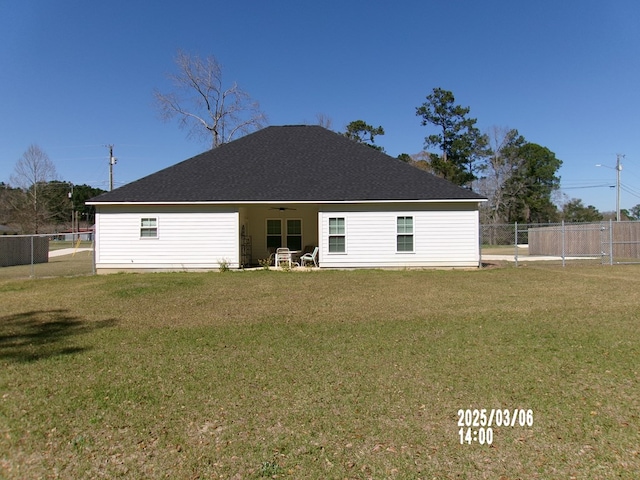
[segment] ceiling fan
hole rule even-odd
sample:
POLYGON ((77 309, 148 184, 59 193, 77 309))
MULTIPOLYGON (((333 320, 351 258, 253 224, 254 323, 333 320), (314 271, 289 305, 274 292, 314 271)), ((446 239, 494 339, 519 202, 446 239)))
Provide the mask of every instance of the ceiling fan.
POLYGON ((288 210, 297 210, 296 208, 286 207, 271 207, 268 209, 273 210, 285 211, 288 210))

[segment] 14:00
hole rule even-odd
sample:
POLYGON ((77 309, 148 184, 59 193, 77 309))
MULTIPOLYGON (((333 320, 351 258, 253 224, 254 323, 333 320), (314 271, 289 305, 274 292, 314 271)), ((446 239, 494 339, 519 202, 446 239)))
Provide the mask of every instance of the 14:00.
POLYGON ((483 428, 473 429, 469 427, 467 428, 459 428, 459 436, 460 444, 468 444, 477 443, 481 445, 488 444, 486 445, 491 445, 493 441, 493 429, 489 427, 490 428, 483 428))

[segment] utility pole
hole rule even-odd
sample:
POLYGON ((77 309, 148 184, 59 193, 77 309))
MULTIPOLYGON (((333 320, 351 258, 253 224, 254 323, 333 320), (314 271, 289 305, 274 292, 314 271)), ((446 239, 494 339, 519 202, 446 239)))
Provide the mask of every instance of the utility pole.
POLYGON ((620 173, 622 170, 621 158, 625 158, 625 154, 617 154, 616 166, 612 167, 600 164, 596 164, 596 167, 603 167, 617 170, 616 171, 616 222, 620 222, 621 218, 620 201, 621 183, 620 179, 621 175, 620 173))
POLYGON ((112 145, 106 145, 109 149, 109 191, 113 190, 113 166, 117 163, 117 159, 113 156, 113 149, 114 145, 110 144, 112 145))
POLYGON ((70 185, 70 190, 68 193, 68 198, 70 199, 71 205, 71 229, 72 239, 73 241, 74 225, 74 209, 73 194, 73 190, 74 186, 71 182, 70 185))
POLYGON ((617 154, 616 171, 617 175, 616 184, 616 222, 620 222, 621 218, 620 211, 620 198, 621 184, 620 179, 622 167, 620 160, 626 156, 623 154, 617 154))

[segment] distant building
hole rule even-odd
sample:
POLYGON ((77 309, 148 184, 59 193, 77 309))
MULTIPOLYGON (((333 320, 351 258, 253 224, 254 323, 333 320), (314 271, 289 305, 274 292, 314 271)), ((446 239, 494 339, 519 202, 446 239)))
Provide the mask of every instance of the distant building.
POLYGON ((82 228, 75 231, 66 231, 60 232, 52 239, 59 241, 92 241, 94 228, 82 228))
POLYGON ((14 235, 19 233, 18 230, 12 227, 5 225, 0 225, 0 235, 14 235))

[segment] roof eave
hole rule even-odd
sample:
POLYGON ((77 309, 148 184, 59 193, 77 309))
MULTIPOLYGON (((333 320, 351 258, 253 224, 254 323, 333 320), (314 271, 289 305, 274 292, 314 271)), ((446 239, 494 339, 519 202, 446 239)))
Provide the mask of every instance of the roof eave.
POLYGON ((86 205, 98 206, 153 205, 236 205, 240 204, 245 205, 259 205, 286 204, 369 204, 392 203, 480 203, 487 202, 486 198, 471 198, 467 199, 425 199, 363 200, 282 200, 276 199, 265 201, 239 200, 235 201, 153 201, 93 202, 86 202, 86 205))

